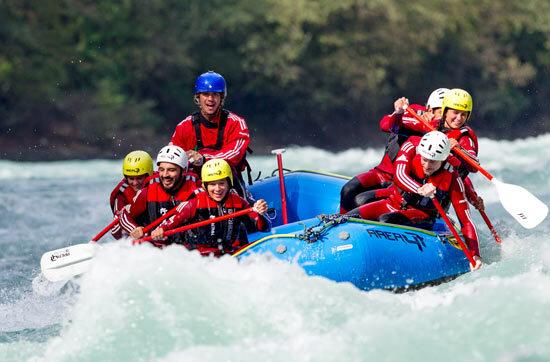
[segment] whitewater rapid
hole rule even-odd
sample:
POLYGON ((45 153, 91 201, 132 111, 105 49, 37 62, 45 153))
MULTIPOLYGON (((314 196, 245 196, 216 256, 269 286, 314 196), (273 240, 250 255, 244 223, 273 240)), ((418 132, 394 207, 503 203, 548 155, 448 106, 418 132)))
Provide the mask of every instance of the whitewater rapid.
MULTIPOLYGON (((488 213, 503 237, 503 245, 497 246, 479 216, 474 214, 481 240, 481 252, 488 263, 482 270, 464 275, 449 283, 402 294, 379 291, 363 292, 351 285, 305 275, 301 269, 264 256, 238 263, 234 258, 208 259, 175 247, 160 250, 146 246, 138 248, 106 238, 88 273, 62 287, 54 285, 36 288, 40 257, 44 252, 68 245, 85 242, 110 221, 108 194, 120 178, 120 160, 69 161, 45 163, 25 163, 0 160, 0 316, 0 361, 402 361, 444 360, 449 361, 550 361, 550 253, 548 242, 550 223, 547 219, 534 230, 523 229, 502 208, 492 185, 479 175, 473 175, 474 184, 486 203, 488 213)), ((480 140, 480 158, 484 167, 499 179, 525 187, 546 203, 550 205, 550 134, 538 137, 513 141, 480 140)), ((291 169, 310 169, 352 175, 374 166, 381 159, 382 149, 353 149, 337 153, 311 148, 289 147, 284 155, 284 167, 291 169)), ((255 177, 260 170, 262 177, 270 175, 277 165, 273 156, 258 156, 251 159, 255 177)))

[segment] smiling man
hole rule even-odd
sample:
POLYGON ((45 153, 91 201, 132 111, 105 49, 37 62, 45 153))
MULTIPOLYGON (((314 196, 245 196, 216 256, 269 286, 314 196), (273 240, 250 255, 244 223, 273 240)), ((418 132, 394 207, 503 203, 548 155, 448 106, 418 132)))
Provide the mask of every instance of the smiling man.
MULTIPOLYGON (((248 208, 250 204, 232 189, 233 181, 232 171, 228 163, 222 159, 211 159, 204 164, 201 177, 203 182, 204 191, 199 192, 196 197, 178 207, 178 211, 173 218, 162 224, 150 234, 154 239, 161 243, 164 238, 164 232, 175 228, 187 222, 193 223, 233 213, 248 208)), ((270 228, 269 221, 264 215, 267 211, 268 207, 265 200, 261 199, 254 203, 253 210, 250 214, 222 221, 195 229, 186 231, 186 240, 184 244, 190 250, 197 250, 203 255, 211 255, 220 256, 227 253, 231 253, 248 242, 247 232, 259 231, 266 231, 270 228)))
POLYGON ((196 80, 194 90, 194 100, 200 110, 187 117, 177 125, 171 139, 171 144, 179 146, 186 150, 189 160, 195 170, 199 175, 201 166, 210 159, 224 159, 232 168, 233 175, 237 177, 235 187, 242 196, 240 188, 244 188, 242 180, 241 172, 248 168, 245 155, 250 141, 249 131, 245 119, 230 111, 223 109, 223 105, 227 98, 227 88, 225 80, 219 73, 209 71, 200 75, 196 80))
MULTIPOLYGON (((120 224, 125 231, 133 238, 139 238, 144 235, 143 227, 152 222, 163 215, 171 209, 181 203, 193 198, 198 193, 198 189, 200 182, 197 175, 187 171, 188 163, 188 159, 184 150, 177 146, 169 145, 162 148, 157 157, 158 176, 150 181, 148 185, 139 191, 131 204, 124 208, 121 217, 120 224)), ((183 241, 176 235, 169 241, 180 243, 183 241)))

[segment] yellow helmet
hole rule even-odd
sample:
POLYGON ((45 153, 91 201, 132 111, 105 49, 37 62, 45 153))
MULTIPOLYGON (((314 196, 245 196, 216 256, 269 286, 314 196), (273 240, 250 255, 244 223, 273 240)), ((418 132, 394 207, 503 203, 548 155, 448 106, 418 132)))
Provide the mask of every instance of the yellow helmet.
POLYGON ((470 94, 466 91, 462 89, 455 88, 446 92, 443 100, 442 107, 442 114, 445 114, 446 109, 449 108, 456 109, 456 110, 469 112, 467 120, 471 117, 471 115, 473 108, 473 100, 470 94))
POLYGON ((205 163, 202 167, 201 174, 201 178, 204 184, 205 183, 220 180, 227 178, 230 180, 230 185, 234 184, 233 183, 233 177, 231 168, 229 164, 225 160, 221 159, 211 159, 205 163))
POLYGON ((136 150, 138 151, 133 151, 126 155, 123 161, 123 167, 122 171, 124 176, 139 176, 147 174, 148 175, 152 175, 153 171, 153 161, 150 155, 146 151, 136 150))

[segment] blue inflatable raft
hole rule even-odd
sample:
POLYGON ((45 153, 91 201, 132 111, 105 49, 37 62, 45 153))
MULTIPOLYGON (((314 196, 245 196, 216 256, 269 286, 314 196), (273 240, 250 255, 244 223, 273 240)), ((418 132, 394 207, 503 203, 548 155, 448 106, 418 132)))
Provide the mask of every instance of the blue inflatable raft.
POLYGON ((338 282, 349 282, 364 290, 376 289, 405 290, 449 280, 470 270, 467 259, 442 221, 437 221, 432 231, 411 227, 370 221, 338 215, 340 190, 347 179, 343 176, 305 171, 294 171, 285 174, 285 179, 287 202, 288 224, 282 225, 280 189, 278 176, 257 181, 250 189, 256 199, 264 198, 275 211, 272 230, 266 233, 258 232, 249 235, 250 244, 234 254, 241 259, 255 253, 269 253, 280 259, 300 265, 308 274, 325 277, 338 282))

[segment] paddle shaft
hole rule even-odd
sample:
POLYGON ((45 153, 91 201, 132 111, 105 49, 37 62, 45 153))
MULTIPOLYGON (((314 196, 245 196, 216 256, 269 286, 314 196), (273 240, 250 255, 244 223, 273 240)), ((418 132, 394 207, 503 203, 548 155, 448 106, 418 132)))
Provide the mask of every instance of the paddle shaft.
MULTIPOLYGON (((478 164, 476 161, 469 156, 467 152, 458 147, 453 147, 452 151, 459 156, 466 162, 470 165, 475 168, 489 180, 491 180, 495 177, 492 175, 478 164)), ((432 131, 436 130, 429 122, 420 116, 409 106, 407 110, 411 115, 419 121, 423 123, 426 127, 432 131)))
POLYGON ((445 212, 438 200, 434 197, 432 201, 441 216, 456 239, 459 245, 466 256, 473 267, 475 267, 476 263, 473 258, 469 250, 461 238, 448 217, 445 212))
POLYGON ((175 206, 165 214, 162 216, 158 218, 151 223, 149 225, 145 226, 143 230, 144 234, 149 232, 150 231, 162 222, 176 213, 177 209, 177 206, 175 206))
POLYGON ((110 223, 95 236, 89 241, 92 242, 96 242, 102 238, 119 220, 118 216, 117 218, 116 216, 110 223))
POLYGON ((287 224, 288 222, 287 205, 286 195, 286 191, 284 177, 282 158, 282 152, 278 152, 276 155, 277 159, 278 169, 279 182, 280 186, 281 202, 283 224, 287 224))
POLYGON ((492 224, 484 210, 478 210, 492 234, 496 242, 500 244, 502 241, 496 230, 492 224))
MULTIPOLYGON (((176 207, 174 207, 168 212, 164 215, 160 217, 144 228, 143 232, 146 233, 150 231, 156 226, 166 219, 167 218, 173 215, 176 211, 176 207)), ((102 238, 119 220, 119 218, 115 217, 110 223, 95 236, 89 241, 91 242, 96 242, 102 238)))
MULTIPOLYGON (((249 208, 232 213, 205 220, 195 223, 187 225, 164 232, 163 236, 168 236, 185 231, 196 228, 208 225, 214 223, 234 218, 248 214, 253 212, 253 208, 249 206, 249 208)), ((145 242, 149 242, 153 240, 151 236, 148 236, 143 238, 134 240, 132 244, 140 244, 145 242)))

